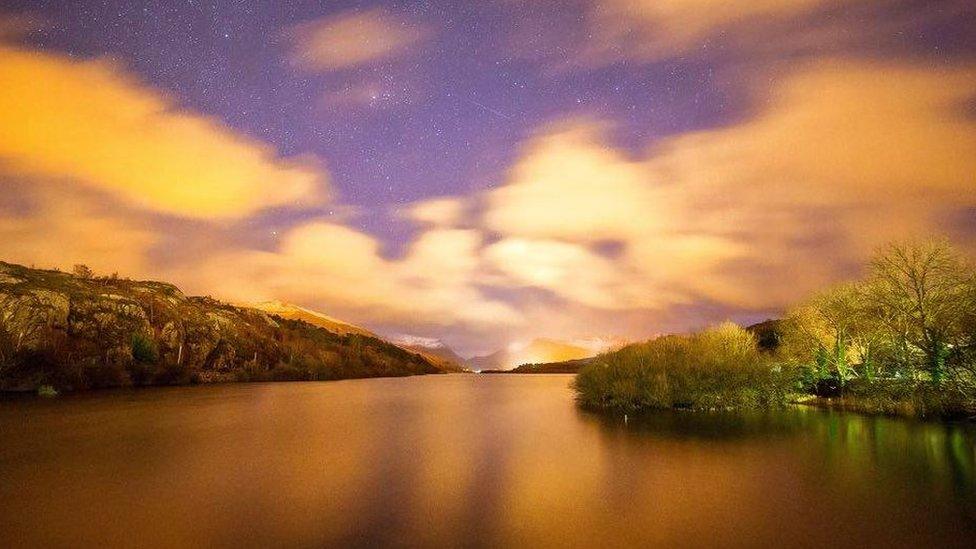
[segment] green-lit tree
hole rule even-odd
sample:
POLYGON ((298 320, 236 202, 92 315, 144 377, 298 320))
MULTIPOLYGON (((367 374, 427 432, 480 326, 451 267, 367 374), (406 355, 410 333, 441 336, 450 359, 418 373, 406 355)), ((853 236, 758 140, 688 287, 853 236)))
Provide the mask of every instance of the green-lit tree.
POLYGON ((923 243, 901 243, 891 244, 882 249, 872 261, 867 298, 871 309, 875 310, 895 357, 906 366, 927 372, 933 383, 937 385, 942 382, 950 368, 963 366, 972 345, 971 325, 974 306, 974 276, 972 267, 944 240, 923 243))

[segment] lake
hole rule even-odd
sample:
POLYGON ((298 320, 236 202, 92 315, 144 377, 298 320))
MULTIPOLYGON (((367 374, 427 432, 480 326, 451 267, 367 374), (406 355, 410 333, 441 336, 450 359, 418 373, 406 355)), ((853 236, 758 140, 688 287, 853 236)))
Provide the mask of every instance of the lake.
POLYGON ((876 418, 804 408, 756 415, 661 413, 642 419, 598 416, 576 409, 568 375, 448 375, 330 382, 235 384, 98 392, 49 399, 8 398, 0 403, 0 547, 154 546, 511 546, 530 547, 707 546, 972 547, 976 540, 976 434, 972 426, 876 418))

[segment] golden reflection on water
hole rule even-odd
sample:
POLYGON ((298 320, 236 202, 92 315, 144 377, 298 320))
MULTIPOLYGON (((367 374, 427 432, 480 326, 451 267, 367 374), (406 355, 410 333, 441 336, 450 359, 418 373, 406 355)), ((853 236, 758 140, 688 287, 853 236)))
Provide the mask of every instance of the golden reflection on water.
POLYGON ((450 376, 334 382, 232 385, 99 393, 45 401, 20 399, 0 402, 0 545, 7 546, 578 546, 920 546, 968 546, 976 533, 974 473, 976 437, 970 427, 865 417, 805 409, 762 415, 660 413, 642 419, 596 416, 574 407, 567 376, 450 376))

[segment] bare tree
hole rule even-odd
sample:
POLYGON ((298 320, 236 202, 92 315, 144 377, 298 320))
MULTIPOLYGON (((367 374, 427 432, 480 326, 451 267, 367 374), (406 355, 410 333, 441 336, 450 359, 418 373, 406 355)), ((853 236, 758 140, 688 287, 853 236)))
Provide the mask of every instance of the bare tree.
POLYGON ((924 361, 919 366, 930 374, 933 382, 939 385, 945 374, 951 358, 957 357, 970 345, 965 328, 967 320, 973 313, 973 271, 956 251, 944 240, 924 243, 903 243, 891 244, 882 249, 871 263, 872 270, 869 297, 872 307, 881 312, 879 318, 887 330, 889 340, 902 348, 902 360, 911 363, 913 352, 919 354, 924 361))
POLYGON ((872 337, 868 337, 866 314, 863 297, 864 291, 860 284, 851 283, 832 288, 818 294, 808 302, 790 311, 784 324, 784 352, 803 363, 815 365, 817 379, 825 379, 835 372, 840 383, 857 375, 852 366, 870 360, 872 337))

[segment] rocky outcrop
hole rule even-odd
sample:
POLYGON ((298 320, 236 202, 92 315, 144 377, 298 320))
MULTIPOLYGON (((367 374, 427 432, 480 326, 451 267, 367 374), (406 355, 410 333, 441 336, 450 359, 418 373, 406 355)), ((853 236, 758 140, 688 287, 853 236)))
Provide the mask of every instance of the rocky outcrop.
POLYGON ((111 278, 84 278, 61 272, 35 269, 0 262, 0 390, 31 390, 43 384, 63 389, 81 389, 95 387, 245 380, 326 379, 431 373, 439 371, 429 360, 378 339, 364 335, 334 333, 299 320, 282 318, 251 308, 230 305, 207 297, 188 297, 172 284, 111 278))

